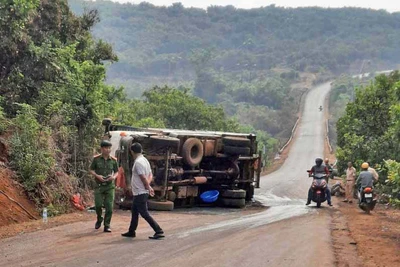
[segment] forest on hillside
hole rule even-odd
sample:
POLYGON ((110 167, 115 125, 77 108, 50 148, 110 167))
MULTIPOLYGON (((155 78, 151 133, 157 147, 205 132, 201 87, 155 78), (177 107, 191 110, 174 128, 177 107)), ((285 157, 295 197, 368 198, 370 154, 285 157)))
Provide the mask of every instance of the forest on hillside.
MULTIPOLYGON (((214 83, 215 95, 223 91, 221 83, 231 80, 256 80, 268 74, 268 70, 279 67, 296 71, 346 73, 352 65, 358 71, 363 60, 371 60, 373 67, 398 64, 400 60, 400 13, 354 8, 328 9, 314 7, 306 8, 286 8, 271 6, 246 10, 233 7, 210 6, 205 10, 197 8, 186 8, 179 2, 167 7, 158 7, 146 2, 139 4, 120 4, 103 0, 92 1, 76 0, 68 0, 72 10, 79 14, 85 9, 98 9, 101 21, 92 29, 94 36, 104 39, 112 44, 120 60, 109 68, 108 76, 109 82, 126 85, 131 90, 138 91, 129 93, 138 97, 143 86, 163 83, 178 84, 194 82, 198 79, 204 81, 204 77, 197 75, 196 68, 208 68, 207 79, 214 83)), ((200 95, 203 89, 196 84, 196 90, 200 95)), ((213 99, 206 96, 207 100, 213 99)))
POLYGON ((191 88, 190 93, 200 97, 209 103, 222 106, 227 114, 236 118, 241 123, 279 139, 282 144, 290 135, 290 129, 296 120, 300 97, 312 84, 303 82, 306 76, 318 77, 314 81, 342 73, 353 72, 357 73, 366 61, 364 71, 395 67, 400 61, 400 13, 351 8, 334 9, 312 8, 281 8, 273 5, 266 7, 247 10, 237 9, 232 6, 212 6, 206 9, 186 8, 179 2, 167 7, 158 7, 148 3, 132 4, 122 4, 101 0, 97 1, 69 0, 69 5, 76 14, 81 14, 84 10, 97 9, 100 21, 92 30, 94 36, 111 43, 119 59, 117 63, 108 66, 106 83, 125 86, 128 97, 140 98, 144 91, 156 85, 167 85, 179 88, 191 88))

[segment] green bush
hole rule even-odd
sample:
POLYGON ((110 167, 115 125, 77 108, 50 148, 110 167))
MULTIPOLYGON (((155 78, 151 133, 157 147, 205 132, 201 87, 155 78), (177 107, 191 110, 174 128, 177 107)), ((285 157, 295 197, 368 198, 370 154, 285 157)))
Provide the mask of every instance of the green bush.
POLYGON ((50 172, 55 165, 55 161, 50 149, 50 138, 49 129, 40 125, 36 119, 36 114, 34 108, 26 104, 20 104, 21 109, 13 120, 14 128, 15 129, 11 139, 11 149, 10 153, 11 159, 11 163, 19 175, 25 188, 29 191, 33 190, 39 184, 45 182, 50 172))
POLYGON ((385 161, 385 166, 388 170, 388 174, 387 178, 388 178, 385 182, 385 184, 391 188, 391 193, 390 197, 391 203, 395 203, 399 204, 400 202, 398 198, 400 194, 400 163, 393 160, 389 160, 385 161))
POLYGON ((2 109, 0 106, 0 134, 2 134, 6 129, 6 117, 5 119, 4 114, 2 109))
POLYGON ((6 130, 7 122, 7 121, 4 115, 4 111, 1 105, 3 100, 3 99, 0 95, 0 134, 1 134, 6 130))

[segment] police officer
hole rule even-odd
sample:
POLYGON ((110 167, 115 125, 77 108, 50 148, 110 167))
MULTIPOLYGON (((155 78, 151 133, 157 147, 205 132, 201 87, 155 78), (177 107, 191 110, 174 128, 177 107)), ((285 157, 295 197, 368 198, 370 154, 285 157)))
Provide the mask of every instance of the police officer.
POLYGON ((94 195, 95 197, 95 207, 97 216, 97 220, 95 225, 95 229, 99 229, 103 221, 102 212, 102 206, 104 205, 105 209, 104 228, 104 232, 111 232, 110 225, 112 214, 114 200, 115 188, 115 180, 118 173, 118 166, 116 158, 110 156, 112 143, 106 140, 102 140, 100 145, 101 147, 101 154, 94 157, 94 158, 90 167, 90 172, 95 178, 97 184, 94 195))

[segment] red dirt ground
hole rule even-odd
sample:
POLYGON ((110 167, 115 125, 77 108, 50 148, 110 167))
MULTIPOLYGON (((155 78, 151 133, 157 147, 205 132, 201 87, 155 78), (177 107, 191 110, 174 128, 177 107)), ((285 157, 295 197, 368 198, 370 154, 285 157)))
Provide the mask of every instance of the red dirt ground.
MULTIPOLYGON (((18 202, 34 216, 39 217, 34 205, 28 199, 25 192, 22 187, 19 183, 11 178, 14 177, 14 173, 8 169, 0 166, 0 190, 4 191, 8 196, 18 202)), ((6 225, 24 222, 32 220, 30 216, 20 207, 16 204, 7 198, 4 194, 0 193, 0 227, 6 226, 6 225)))

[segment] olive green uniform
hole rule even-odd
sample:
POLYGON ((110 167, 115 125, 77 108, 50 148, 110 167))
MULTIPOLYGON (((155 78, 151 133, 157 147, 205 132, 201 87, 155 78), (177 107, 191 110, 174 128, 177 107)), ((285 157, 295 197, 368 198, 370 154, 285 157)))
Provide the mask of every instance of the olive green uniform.
MULTIPOLYGON (((95 205, 98 223, 103 221, 102 212, 102 207, 104 203, 105 210, 104 227, 110 227, 110 224, 112 215, 114 199, 115 191, 115 182, 113 181, 104 182, 102 183, 96 179, 97 185, 94 193, 95 199, 95 205)), ((97 155, 99 156, 95 156, 90 167, 90 169, 96 172, 96 174, 106 177, 118 171, 118 165, 116 159, 110 156, 107 160, 101 155, 97 155)))

